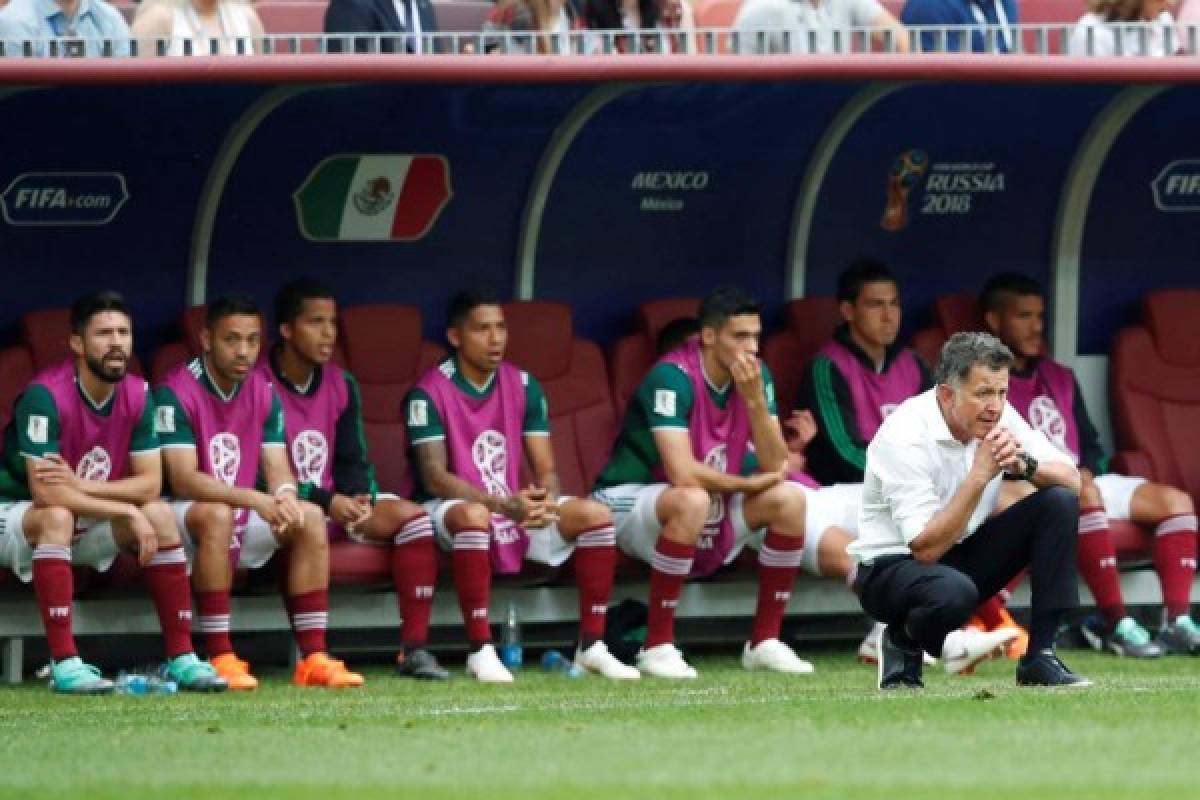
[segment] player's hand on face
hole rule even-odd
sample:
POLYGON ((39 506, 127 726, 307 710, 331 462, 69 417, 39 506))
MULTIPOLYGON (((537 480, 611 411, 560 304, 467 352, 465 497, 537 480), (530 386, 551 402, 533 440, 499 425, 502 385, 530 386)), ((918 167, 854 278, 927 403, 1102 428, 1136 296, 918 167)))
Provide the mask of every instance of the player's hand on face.
POLYGON ((158 550, 158 536, 152 525, 143 513, 135 507, 128 516, 128 525, 135 538, 138 548, 138 562, 140 567, 146 567, 158 550))
POLYGON ((79 488, 80 480, 62 457, 56 453, 52 453, 33 461, 34 478, 43 484, 75 488, 79 488))
POLYGON ((764 396, 764 388, 761 370, 756 356, 748 353, 739 353, 734 359, 730 367, 736 390, 747 400, 762 400, 764 396))

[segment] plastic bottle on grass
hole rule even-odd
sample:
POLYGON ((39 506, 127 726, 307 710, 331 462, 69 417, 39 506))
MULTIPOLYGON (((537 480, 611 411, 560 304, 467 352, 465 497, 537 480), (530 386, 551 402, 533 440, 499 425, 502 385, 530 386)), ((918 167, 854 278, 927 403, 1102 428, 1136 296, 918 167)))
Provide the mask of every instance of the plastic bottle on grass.
POLYGON ((560 674, 566 677, 573 678, 578 678, 582 676, 582 672, 573 661, 568 659, 559 650, 547 650, 543 655, 541 661, 541 665, 544 671, 560 674))
POLYGON ((117 694, 139 695, 156 694, 175 694, 178 688, 176 682, 169 679, 165 680, 155 675, 148 675, 135 672, 127 672, 123 671, 119 673, 115 686, 117 694))
POLYGON ((502 630, 499 651, 499 657, 502 663, 510 669, 517 669, 521 667, 523 662, 523 649, 520 626, 515 604, 510 602, 508 606, 504 624, 502 630))

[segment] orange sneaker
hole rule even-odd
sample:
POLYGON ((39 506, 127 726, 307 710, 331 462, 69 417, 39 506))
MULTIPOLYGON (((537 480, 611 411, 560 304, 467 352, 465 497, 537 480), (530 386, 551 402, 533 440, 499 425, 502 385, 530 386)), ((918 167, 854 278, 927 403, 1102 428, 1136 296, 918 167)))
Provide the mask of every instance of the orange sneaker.
POLYGON ((258 680, 249 671, 249 664, 239 658, 233 652, 228 652, 210 659, 211 664, 218 675, 226 680, 230 691, 249 691, 258 688, 258 680))
POLYGON ((332 688, 349 688, 363 686, 364 676, 347 670, 343 661, 334 659, 322 651, 311 654, 298 663, 294 675, 294 684, 301 686, 322 686, 332 688))
POLYGON ((1018 660, 1027 653, 1029 642, 1029 633, 1015 621, 1007 609, 1002 607, 999 612, 1003 618, 1003 623, 996 627, 1008 627, 1017 630, 1020 634, 1005 647, 1005 656, 1010 660, 1018 660))

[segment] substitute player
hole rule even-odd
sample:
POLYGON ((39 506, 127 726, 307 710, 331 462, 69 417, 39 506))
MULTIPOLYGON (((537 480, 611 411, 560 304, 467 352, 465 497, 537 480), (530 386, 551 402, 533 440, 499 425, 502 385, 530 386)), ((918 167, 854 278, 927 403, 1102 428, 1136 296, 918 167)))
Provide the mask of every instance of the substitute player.
POLYGON ((227 295, 210 302, 201 338, 204 354, 171 370, 156 389, 158 404, 157 429, 163 442, 167 475, 175 499, 174 510, 193 562, 193 579, 205 645, 216 669, 237 690, 252 690, 259 684, 246 663, 236 656, 230 638, 230 590, 234 563, 249 569, 261 568, 281 546, 289 549, 285 603, 297 644, 303 656, 295 670, 294 682, 306 686, 352 687, 362 685, 363 678, 326 653, 329 566, 324 513, 314 504, 300 500, 285 448, 282 407, 264 371, 254 369, 261 345, 261 318, 255 302, 245 295, 227 295), (260 466, 269 491, 255 489, 260 466))
POLYGON ((496 299, 479 291, 464 291, 449 304, 447 337, 455 353, 422 377, 406 401, 406 421, 420 485, 418 495, 426 500, 440 545, 453 552, 454 578, 469 644, 466 672, 481 682, 512 682, 512 675, 495 654, 488 621, 491 573, 510 574, 520 572, 523 560, 559 567, 573 554, 580 607, 580 638, 574 661, 581 669, 614 679, 637 679, 639 672, 611 656, 602 638, 615 565, 614 532, 608 510, 592 499, 561 497, 550 437, 547 401, 535 377, 504 361, 508 332, 503 310, 496 299), (527 456, 532 468, 533 483, 522 489, 519 482, 521 461, 527 456))
POLYGON ((80 660, 72 632, 73 563, 107 571, 120 549, 136 554, 160 620, 168 659, 165 672, 185 691, 223 691, 227 684, 210 665, 195 656, 191 639, 192 611, 185 556, 173 515, 160 497, 162 474, 158 439, 154 430, 155 407, 144 379, 128 373, 133 341, 131 318, 122 296, 109 290, 80 297, 72 306, 70 346, 75 357, 40 372, 20 395, 5 435, 0 467, 0 563, 28 583, 32 578, 50 649, 52 688, 65 693, 108 693, 115 687, 96 668, 80 660))
POLYGON ((685 578, 711 574, 734 558, 747 543, 759 550, 759 593, 753 631, 743 653, 743 666, 795 673, 812 672, 812 667, 778 639, 781 622, 802 557, 805 510, 804 488, 784 480, 787 450, 776 414, 773 382, 757 356, 761 325, 758 303, 737 289, 727 287, 713 291, 700 303, 700 339, 668 353, 650 372, 633 397, 614 451, 593 492, 611 510, 622 550, 652 565, 647 636, 637 664, 641 672, 658 677, 688 679, 698 675, 673 644, 675 611, 685 578))
POLYGON ((299 279, 281 288, 275 299, 275 316, 281 338, 269 355, 268 368, 283 407, 287 448, 302 497, 316 504, 327 514, 331 539, 348 537, 389 546, 402 623, 402 640, 396 670, 399 676, 444 681, 449 675, 426 648, 436 572, 432 522, 420 505, 380 491, 367 453, 359 386, 351 372, 331 364, 337 337, 337 306, 330 289, 312 281, 299 279))

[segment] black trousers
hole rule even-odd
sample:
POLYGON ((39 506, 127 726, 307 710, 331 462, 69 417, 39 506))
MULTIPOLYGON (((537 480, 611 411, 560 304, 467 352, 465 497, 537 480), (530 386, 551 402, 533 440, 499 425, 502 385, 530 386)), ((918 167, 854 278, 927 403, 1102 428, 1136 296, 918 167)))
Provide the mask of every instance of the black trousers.
POLYGON ((1028 566, 1030 573, 1033 613, 1066 611, 1077 607, 1076 550, 1079 514, 1078 497, 1063 487, 1043 488, 981 525, 975 533, 946 552, 938 563, 921 563, 910 555, 882 557, 861 565, 854 584, 863 608, 870 616, 889 625, 896 644, 915 645, 935 656, 940 655, 946 634, 964 625, 981 601, 993 596, 1028 566))

